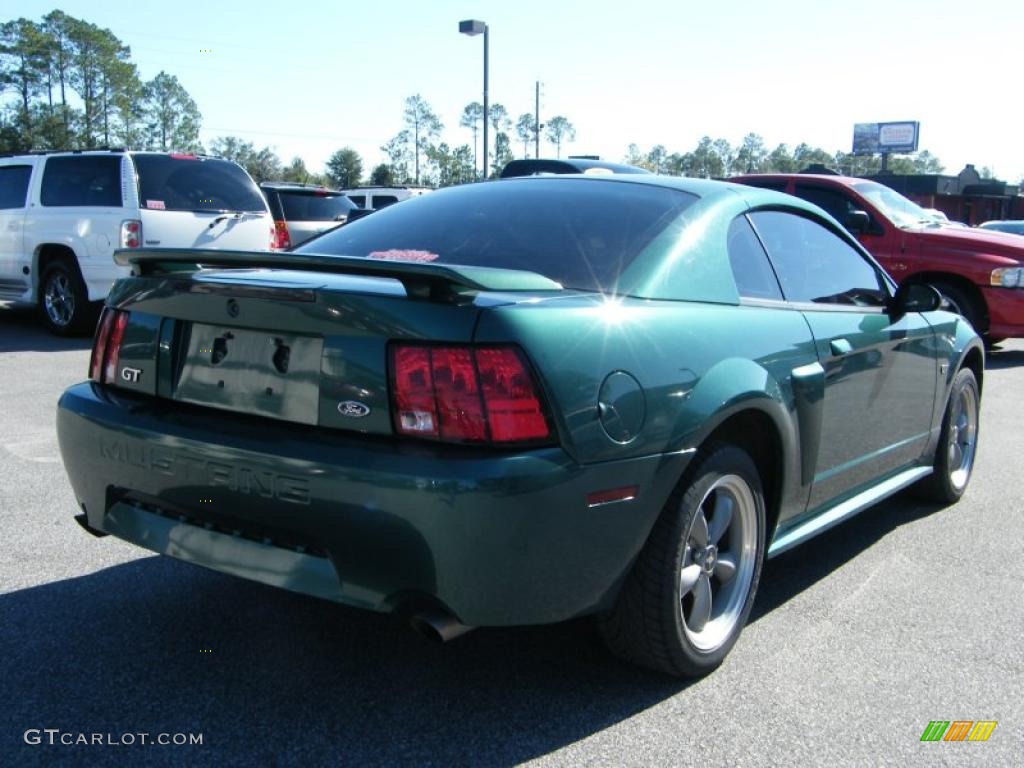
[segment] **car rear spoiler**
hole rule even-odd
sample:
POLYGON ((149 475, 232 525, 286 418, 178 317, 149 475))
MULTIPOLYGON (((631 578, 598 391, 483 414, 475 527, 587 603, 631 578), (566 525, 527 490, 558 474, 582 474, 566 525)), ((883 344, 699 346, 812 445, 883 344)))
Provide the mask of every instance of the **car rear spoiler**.
POLYGON ((131 266, 135 276, 179 275, 213 267, 233 269, 278 269, 394 278, 401 281, 410 295, 421 295, 424 285, 433 293, 437 287, 445 286, 450 291, 554 291, 563 289, 561 284, 532 271, 343 256, 308 254, 198 249, 147 248, 142 250, 122 249, 114 251, 114 261, 120 266, 131 266))

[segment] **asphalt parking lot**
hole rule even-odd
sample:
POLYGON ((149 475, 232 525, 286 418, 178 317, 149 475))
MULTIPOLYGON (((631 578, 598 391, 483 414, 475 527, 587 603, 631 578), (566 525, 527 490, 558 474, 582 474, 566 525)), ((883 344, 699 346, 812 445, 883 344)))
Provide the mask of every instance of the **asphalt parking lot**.
POLYGON ((56 399, 64 387, 85 377, 89 341, 52 339, 25 313, 0 312, 0 765, 87 764, 300 765, 672 765, 731 766, 778 765, 1022 765, 1024 753, 1024 341, 1009 342, 989 357, 982 405, 981 440, 973 484, 961 504, 943 509, 901 495, 767 564, 751 621, 723 668, 702 682, 685 683, 636 670, 609 658, 585 621, 540 628, 475 631, 446 646, 431 645, 394 620, 267 588, 153 555, 116 540, 91 538, 74 523, 75 503, 60 462, 53 424, 56 399), (28 729, 54 729, 73 734, 203 734, 201 746, 25 744, 28 729), (930 720, 998 720, 988 742, 921 742, 919 738, 930 720))

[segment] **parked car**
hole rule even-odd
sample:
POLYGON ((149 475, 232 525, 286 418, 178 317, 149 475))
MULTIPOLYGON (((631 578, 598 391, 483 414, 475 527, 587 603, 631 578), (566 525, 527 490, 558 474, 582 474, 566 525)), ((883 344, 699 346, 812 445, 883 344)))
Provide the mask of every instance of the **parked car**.
POLYGON ((285 250, 292 248, 314 236, 345 223, 351 212, 358 207, 340 191, 314 185, 285 182, 262 182, 259 187, 266 197, 275 227, 275 248, 285 250))
POLYGON ((790 196, 720 182, 638 175, 521 177, 448 188, 340 227, 286 255, 186 250, 118 253, 134 274, 114 287, 98 330, 87 380, 63 393, 56 418, 61 452, 85 527, 194 564, 322 598, 408 617, 423 630, 448 639, 471 627, 545 624, 593 614, 610 649, 627 659, 673 675, 704 675, 724 660, 749 614, 765 561, 912 484, 930 498, 954 503, 969 486, 977 443, 984 354, 980 339, 963 317, 938 310, 940 295, 920 282, 897 287, 855 239, 819 208, 790 196))
POLYGON ((831 175, 797 174, 735 176, 732 181, 752 186, 786 192, 819 205, 847 227, 899 283, 914 282, 933 285, 946 297, 951 308, 966 317, 990 344, 1005 338, 1024 336, 1024 243, 1018 244, 1002 236, 967 228, 939 226, 920 206, 886 186, 869 180, 831 175))
POLYGON ((347 197, 356 205, 362 208, 370 210, 377 210, 411 198, 420 196, 434 191, 432 187, 420 186, 361 186, 342 190, 347 197))
POLYGON ((502 170, 500 178, 508 178, 522 176, 550 174, 650 174, 646 169, 624 164, 603 161, 595 157, 577 158, 571 157, 564 159, 519 159, 508 162, 502 170))
POLYGON ((977 227, 980 229, 1010 233, 1020 235, 1024 235, 1024 220, 993 220, 982 223, 977 227))
POLYGON ((274 231, 267 206, 256 185, 242 168, 226 160, 187 154, 106 150, 33 153, 0 157, 0 300, 39 307, 41 318, 51 332, 61 335, 91 329, 98 306, 116 279, 129 271, 113 262, 114 248, 175 247, 269 249, 274 231))

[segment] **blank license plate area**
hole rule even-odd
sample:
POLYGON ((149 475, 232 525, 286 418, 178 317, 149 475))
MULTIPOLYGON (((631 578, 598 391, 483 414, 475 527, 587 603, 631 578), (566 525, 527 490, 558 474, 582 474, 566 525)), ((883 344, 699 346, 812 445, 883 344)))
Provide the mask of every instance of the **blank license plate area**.
POLYGON ((319 338, 207 325, 192 324, 187 347, 186 356, 174 395, 177 400, 229 410, 315 425, 318 420, 320 372, 323 340, 319 338))

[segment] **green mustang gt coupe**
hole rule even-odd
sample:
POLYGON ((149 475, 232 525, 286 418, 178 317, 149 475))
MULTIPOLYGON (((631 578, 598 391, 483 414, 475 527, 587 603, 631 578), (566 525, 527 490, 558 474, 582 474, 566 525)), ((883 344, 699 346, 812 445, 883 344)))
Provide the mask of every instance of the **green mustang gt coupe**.
POLYGON ((956 502, 968 485, 975 457, 984 356, 981 340, 961 317, 939 310, 940 296, 927 285, 896 285, 846 231, 819 208, 783 194, 723 183, 642 175, 566 176, 516 178, 456 187, 407 201, 313 239, 291 254, 158 249, 117 252, 133 274, 114 285, 98 327, 87 382, 69 388, 60 399, 57 424, 63 458, 87 528, 197 565, 354 606, 398 614, 445 640, 473 626, 539 625, 592 614, 612 651, 627 659, 675 675, 703 675, 717 666, 735 643, 751 608, 764 561, 910 485, 940 503, 956 502))

